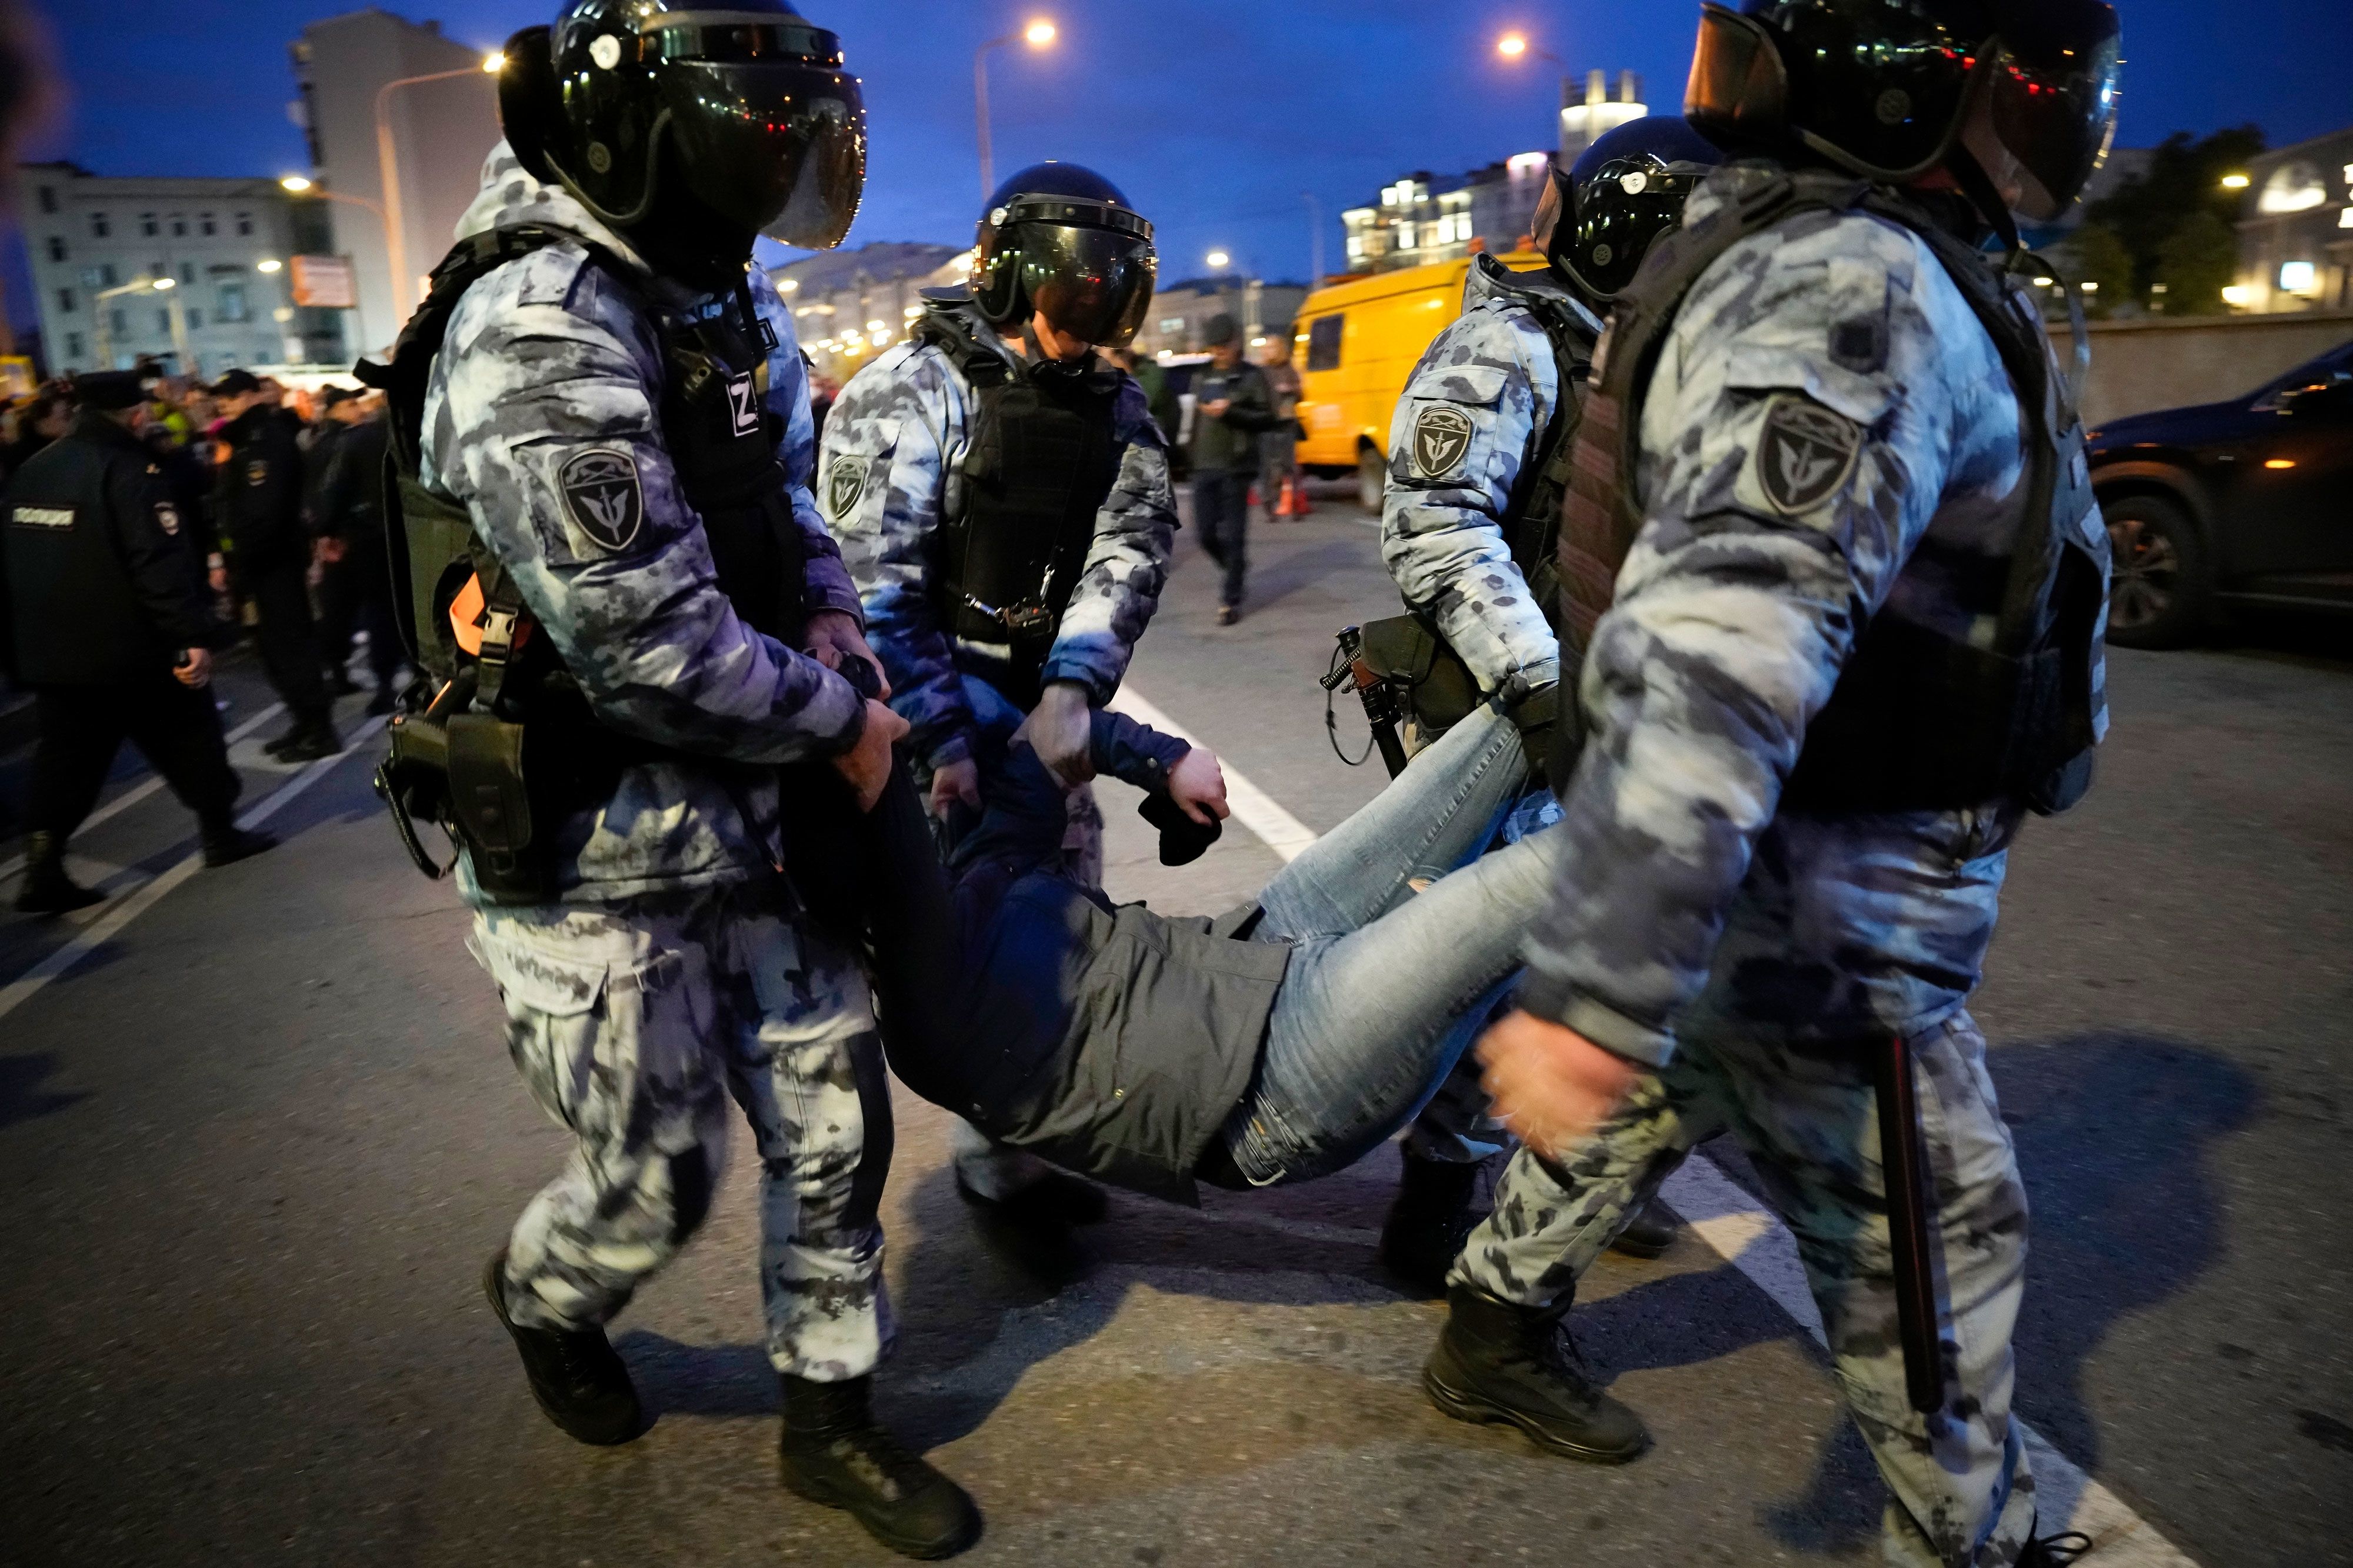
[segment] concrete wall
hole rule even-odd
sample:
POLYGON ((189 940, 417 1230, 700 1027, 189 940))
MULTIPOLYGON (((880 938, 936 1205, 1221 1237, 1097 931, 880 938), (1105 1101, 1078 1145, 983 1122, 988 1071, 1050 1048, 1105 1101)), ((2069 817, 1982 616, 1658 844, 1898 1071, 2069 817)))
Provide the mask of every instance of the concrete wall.
MULTIPOLYGON (((2288 370, 2353 339, 2353 313, 2314 313, 2092 323, 2092 360, 2082 411, 2088 428, 2132 414, 2222 401, 2250 392, 2288 370)), ((2071 350, 2063 326, 2053 333, 2063 364, 2071 350)))
POLYGON ((478 189, 482 162, 499 139, 494 81, 478 70, 481 54, 439 34, 437 24, 418 24, 372 7, 307 26, 294 50, 321 179, 327 189, 381 205, 384 195, 374 109, 379 89, 396 79, 451 70, 472 74, 398 89, 387 101, 402 199, 407 288, 396 298, 384 226, 371 210, 345 203, 331 203, 338 248, 353 259, 359 290, 361 348, 372 352, 388 346, 422 293, 417 280, 431 271, 453 243, 455 223, 478 189))

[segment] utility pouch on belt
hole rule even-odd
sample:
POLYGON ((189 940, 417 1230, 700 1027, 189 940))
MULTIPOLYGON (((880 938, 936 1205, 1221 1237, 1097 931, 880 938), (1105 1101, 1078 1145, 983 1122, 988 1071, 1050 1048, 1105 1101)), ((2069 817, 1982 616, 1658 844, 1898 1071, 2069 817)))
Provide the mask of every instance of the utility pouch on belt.
POLYGON ((525 773, 525 730, 488 712, 453 715, 447 725, 448 778, 451 815, 470 854, 476 879, 485 895, 497 903, 539 904, 549 901, 551 891, 534 837, 534 818, 525 773))
POLYGON ((1469 717, 1482 702, 1476 679, 1467 666, 1419 617, 1408 616, 1365 623, 1361 628, 1361 657, 1370 668, 1398 692, 1425 740, 1442 733, 1469 717))

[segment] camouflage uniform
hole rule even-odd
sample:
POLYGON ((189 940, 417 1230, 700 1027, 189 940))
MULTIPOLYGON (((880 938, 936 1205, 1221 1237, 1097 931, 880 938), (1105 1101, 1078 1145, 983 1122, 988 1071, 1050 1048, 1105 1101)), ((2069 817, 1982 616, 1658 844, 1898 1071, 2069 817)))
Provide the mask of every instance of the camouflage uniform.
MULTIPOLYGON (((1778 811, 1781 789, 1866 617, 1880 611, 1958 630, 1947 576, 2001 561, 2026 519, 2026 436, 2017 395, 1992 341, 1923 241, 1872 216, 1805 214, 1734 247, 1696 284, 1666 336, 1641 421, 1638 481, 1646 519, 1588 655, 1579 693, 1593 732, 1564 805, 1575 843, 1552 914, 1530 942, 1525 1005, 1653 1070, 1619 1117, 1554 1166, 1522 1152, 1454 1278, 1523 1305, 1552 1302, 1696 1142, 1728 1127, 1749 1152, 1772 1205, 1796 1234, 1847 1396, 1892 1491, 1884 1534, 1891 1563, 2002 1568, 2015 1561, 2035 1516, 2034 1493, 2010 1405, 2028 1205, 1967 1001, 1979 976, 2021 807, 1832 816, 1778 811), (1940 1233, 1950 1389, 1944 1412, 1925 1420, 1905 1398, 1871 1076, 1853 1042, 1912 1037, 1940 1233), (1818 466, 1770 434, 1778 420, 1825 435, 1818 466)), ((1733 168, 1710 176, 1687 214, 1696 225, 1754 173, 1733 168)), ((2104 563, 2107 546, 2094 510, 2083 543, 2104 563)))
MULTIPOLYGON (((826 510, 864 601, 870 635, 893 688, 892 705, 913 727, 908 744, 923 775, 959 760, 1001 758, 1021 714, 989 681, 987 651, 961 644, 940 621, 932 579, 934 537, 944 520, 960 516, 975 392, 952 357, 936 346, 914 340, 893 347, 850 378, 828 416, 820 467, 826 510)), ((1141 385, 1128 376, 1119 390, 1112 437, 1119 459, 1117 480, 1099 512, 1093 542, 1044 666, 1039 683, 1076 681, 1099 710, 1114 696, 1163 592, 1177 520, 1166 447, 1141 385)), ((962 1129, 954 1141, 957 1170, 983 1195, 1004 1196, 1044 1173, 1045 1166, 962 1129)), ((1103 877, 1103 820, 1091 785, 1072 789, 1064 849, 1074 875, 1097 887, 1103 877)), ((970 303, 933 301, 933 309, 953 309, 981 343, 1001 347, 1003 341, 970 303)))
MULTIPOLYGON (((810 931, 783 879, 775 765, 832 756, 856 743, 865 708, 847 681, 744 625, 719 586, 702 523, 683 501, 658 417, 665 360, 638 299, 686 320, 718 305, 653 276, 625 243, 565 194, 536 184, 501 145, 459 234, 536 223, 564 227, 596 242, 632 274, 624 285, 568 242, 533 252, 482 278, 458 305, 426 399, 421 480, 462 505, 605 721, 625 734, 714 759, 627 767, 608 799, 554 826, 559 903, 538 910, 493 909, 461 867, 460 888, 477 910, 471 949, 498 983, 509 1011, 511 1048, 536 1099, 580 1139, 565 1172, 526 1209, 510 1240, 505 1292, 515 1322, 554 1329, 602 1324, 691 1237, 704 1216, 724 1158, 723 1088, 752 1121, 764 1165, 765 1292, 772 1357, 782 1371, 825 1381, 870 1372, 889 1338, 874 1205, 889 1154, 888 1121, 866 983, 854 962, 810 931)), ((805 374, 788 314, 764 276, 753 273, 755 306, 776 334, 765 405, 784 424, 783 459, 808 552, 807 606, 859 614, 858 601, 807 489, 815 441, 805 374)))
MULTIPOLYGON (((1464 313, 1440 334, 1419 362, 1397 408, 1390 436, 1390 470, 1382 521, 1383 557, 1408 605, 1429 619, 1487 691, 1536 691, 1560 680, 1560 647, 1547 616, 1514 558, 1504 522, 1514 491, 1560 405, 1562 379, 1553 342, 1533 311, 1498 289, 1482 268, 1473 267, 1466 282, 1464 313)), ((1509 1145, 1509 1136, 1492 1117, 1474 1059, 1467 1057, 1417 1119, 1406 1140, 1409 1151, 1420 1159, 1458 1163, 1478 1162, 1509 1145)), ((1512 841, 1559 819, 1548 791, 1539 786, 1505 834, 1512 841)))

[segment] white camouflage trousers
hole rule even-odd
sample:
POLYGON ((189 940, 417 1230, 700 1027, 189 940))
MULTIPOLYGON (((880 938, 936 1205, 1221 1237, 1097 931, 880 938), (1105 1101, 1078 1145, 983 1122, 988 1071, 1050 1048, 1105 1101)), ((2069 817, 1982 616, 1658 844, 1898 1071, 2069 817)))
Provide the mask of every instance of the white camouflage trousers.
POLYGON ((704 1222, 725 1165, 731 1096, 750 1124, 763 1169, 761 1277, 771 1359, 780 1372, 818 1381, 847 1381, 872 1371, 892 1337, 877 1212, 892 1146, 887 1084, 866 977, 858 963, 793 914, 778 889, 740 885, 653 894, 609 906, 478 910, 469 948, 497 982, 507 1010, 509 1050, 534 1100, 578 1140, 562 1173, 532 1201, 512 1229, 505 1265, 506 1305, 518 1325, 572 1330, 608 1322, 704 1222))

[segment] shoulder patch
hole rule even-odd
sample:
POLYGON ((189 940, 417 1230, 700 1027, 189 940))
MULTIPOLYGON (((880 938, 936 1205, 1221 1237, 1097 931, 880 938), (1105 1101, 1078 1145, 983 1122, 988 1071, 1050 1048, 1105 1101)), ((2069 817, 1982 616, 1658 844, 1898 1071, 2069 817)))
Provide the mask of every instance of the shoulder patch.
POLYGON ((158 525, 167 536, 176 537, 180 532, 182 524, 180 516, 174 505, 169 502, 158 502, 153 509, 158 525))
POLYGON ((628 549, 641 531, 645 511, 641 483, 633 456, 623 448, 592 448, 573 455, 562 463, 556 477, 564 506, 575 526, 596 545, 616 554, 628 549))
POLYGON ((1446 404, 1430 404, 1417 416, 1411 437, 1412 462, 1417 477, 1433 480, 1450 476, 1462 461, 1471 446, 1474 429, 1471 417, 1460 409, 1446 404))
POLYGON ((1756 481, 1767 502, 1785 516, 1797 516, 1812 511, 1842 489, 1852 474, 1862 446, 1863 431, 1858 424, 1800 395, 1785 392, 1772 399, 1758 437, 1754 459, 1756 481))
POLYGON ((836 458, 828 468, 825 481, 824 511, 828 520, 838 524, 847 522, 853 515, 862 497, 867 481, 869 459, 856 455, 843 455, 836 458))

